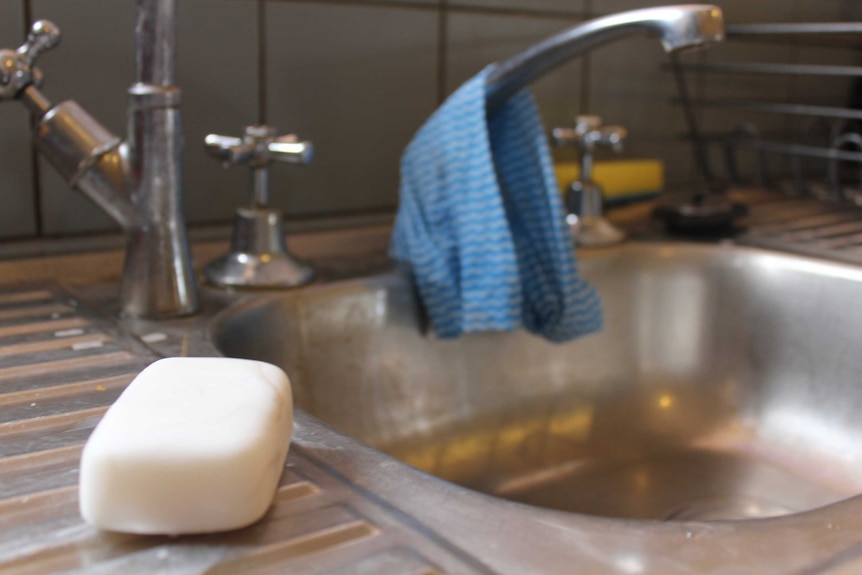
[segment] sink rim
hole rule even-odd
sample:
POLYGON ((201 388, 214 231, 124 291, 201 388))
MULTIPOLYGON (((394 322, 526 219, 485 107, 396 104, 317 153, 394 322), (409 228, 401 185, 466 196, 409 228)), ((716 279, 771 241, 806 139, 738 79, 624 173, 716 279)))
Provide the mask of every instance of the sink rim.
MULTIPOLYGON (((336 434, 360 445, 382 459, 387 467, 398 469, 408 481, 410 475, 437 483, 440 489, 470 494, 478 498, 482 507, 503 508, 510 509, 518 513, 527 512, 538 521, 562 521, 573 526, 607 524, 613 528, 634 527, 641 533, 645 530, 658 535, 665 533, 668 525, 686 526, 697 525, 720 526, 735 532, 746 532, 750 529, 779 528, 792 531, 811 521, 832 525, 846 517, 845 509, 859 505, 862 511, 862 492, 828 504, 776 517, 709 520, 693 520, 671 521, 656 519, 618 518, 551 509, 518 502, 478 491, 452 482, 417 468, 366 443, 360 439, 338 431, 322 420, 297 407, 303 415, 336 434)), ((671 252, 682 250, 688 253, 702 253, 713 254, 717 251, 728 251, 738 254, 753 254, 761 258, 766 257, 798 269, 815 270, 862 283, 862 268, 849 263, 828 261, 804 255, 791 254, 726 242, 712 244, 672 241, 630 241, 622 244, 598 248, 579 248, 580 260, 604 259, 618 251, 647 249, 671 252)), ((300 289, 274 293, 257 293, 241 299, 216 313, 207 324, 206 337, 218 354, 223 354, 218 342, 218 335, 228 321, 249 310, 277 302, 337 291, 352 291, 359 284, 366 285, 370 282, 383 282, 395 275, 405 273, 404 267, 396 267, 388 271, 360 277, 307 286, 300 289)))
MULTIPOLYGON (((675 574, 725 573, 730 565, 736 572, 810 575, 857 562, 862 555, 862 504, 858 496, 827 506, 781 518, 722 523, 670 522, 653 524, 557 512, 492 498, 447 482, 414 469, 350 437, 335 432, 319 420, 298 409, 293 445, 296 468, 314 481, 326 479, 322 491, 327 505, 338 504, 353 512, 375 511, 369 517, 388 517, 383 535, 395 533, 398 544, 422 550, 425 558, 444 567, 451 557, 471 573, 570 573, 576 565, 579 574, 641 572, 675 574)), ((116 278, 92 275, 92 253, 65 257, 63 266, 37 258, 6 262, 7 283, 51 281, 66 287, 100 318, 99 325, 111 334, 130 336, 130 349, 163 355, 220 355, 207 337, 209 321, 222 309, 258 298, 284 295, 269 293, 246 294, 203 287, 204 310, 200 315, 164 322, 139 321, 116 316, 116 278), (141 338, 158 332, 168 338, 158 341, 141 338)), ((161 542, 173 557, 208 569, 205 558, 191 557, 181 540, 161 542)), ((316 240, 308 243, 319 257, 341 257, 346 242, 323 246, 316 240)), ((130 552, 100 538, 92 549, 112 549, 117 555, 104 556, 110 561, 125 559, 130 552)), ((233 551, 233 544, 214 542, 214 552, 233 551)), ((251 538, 251 550, 260 549, 260 538, 251 538)), ((224 246, 213 244, 212 257, 224 246)), ((365 237, 365 230, 346 237, 365 237)), ((65 525, 51 526, 54 534, 65 525)), ((366 255, 351 252, 350 258, 366 255)), ((23 550, 30 558, 34 550, 23 550)))

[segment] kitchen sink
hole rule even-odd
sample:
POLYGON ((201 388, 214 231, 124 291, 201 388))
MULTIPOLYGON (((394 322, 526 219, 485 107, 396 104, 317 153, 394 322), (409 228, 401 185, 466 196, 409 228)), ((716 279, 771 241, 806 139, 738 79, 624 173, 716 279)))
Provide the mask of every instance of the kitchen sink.
POLYGON ((270 361, 284 368, 292 379, 297 406, 340 431, 427 473, 473 490, 535 506, 605 517, 670 520, 750 519, 791 514, 820 507, 862 493, 862 271, 857 267, 732 245, 631 242, 620 246, 579 252, 582 272, 598 289, 606 312, 603 332, 558 346, 525 332, 474 334, 453 340, 439 340, 429 327, 407 273, 397 268, 375 276, 253 298, 220 314, 212 326, 213 343, 226 355, 270 361))

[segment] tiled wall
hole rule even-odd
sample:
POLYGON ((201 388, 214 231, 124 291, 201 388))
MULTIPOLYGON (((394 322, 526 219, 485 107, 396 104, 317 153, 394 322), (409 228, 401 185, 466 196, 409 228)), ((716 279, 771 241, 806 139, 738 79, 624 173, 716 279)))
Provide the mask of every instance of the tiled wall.
MULTIPOLYGON (((241 167, 225 171, 201 150, 206 133, 239 134, 243 126, 264 120, 315 142, 315 164, 304 169, 281 165, 273 167, 271 198, 291 219, 391 209, 397 204, 398 157, 410 137, 447 94, 480 69, 574 23, 594 15, 664 3, 660 0, 266 0, 179 0, 179 83, 184 93, 184 188, 187 219, 191 225, 226 222, 248 193, 248 175, 241 167)), ((655 39, 631 38, 605 47, 541 80, 534 88, 547 125, 568 123, 575 114, 589 112, 630 128, 626 155, 662 157, 667 163, 670 184, 680 185, 694 178, 690 147, 678 137, 686 130, 679 109, 668 102, 677 95, 671 77, 660 65, 666 59, 655 39)), ((45 75, 44 93, 55 102, 73 97, 119 135, 125 132, 125 91, 133 78, 133 0, 0 0, 0 46, 13 47, 21 42, 28 17, 53 19, 64 33, 61 45, 39 61, 45 75)), ((4 102, 0 109, 0 238, 14 238, 88 233, 114 229, 113 223, 81 195, 71 192, 47 164, 33 159, 28 141, 28 120, 21 106, 4 102)), ((729 22, 862 19, 862 3, 851 0, 729 0, 722 4, 729 22)), ((730 83, 718 78, 693 77, 691 86, 699 93, 746 95, 756 91, 777 100, 840 103, 847 91, 846 81, 825 88, 820 82, 756 77, 730 83)), ((691 57, 699 60, 768 59, 790 62, 842 58, 841 63, 855 63, 856 54, 837 56, 791 46, 760 45, 718 49, 691 57)), ((704 130, 716 130, 746 120, 736 112, 703 116, 704 130)), ((763 119, 767 129, 787 128, 787 122, 780 117, 763 119)))
MULTIPOLYGON (((34 187, 30 162, 30 152, 28 148, 28 119, 20 107, 7 103, 0 106, 0 207, 0 235, 8 237, 30 235, 36 231, 36 216, 32 200, 34 187)), ((10 39, 19 40, 24 16, 21 3, 16 1, 0 0, 0 43, 10 39)))

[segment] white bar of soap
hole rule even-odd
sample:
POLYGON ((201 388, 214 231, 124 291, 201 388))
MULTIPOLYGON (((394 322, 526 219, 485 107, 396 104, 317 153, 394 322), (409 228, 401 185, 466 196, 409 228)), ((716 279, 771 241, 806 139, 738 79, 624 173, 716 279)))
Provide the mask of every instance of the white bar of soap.
POLYGON ((282 369, 264 362, 226 358, 170 358, 157 361, 141 372, 110 408, 91 435, 82 454, 79 489, 81 514, 88 523, 106 530, 146 534, 177 534, 213 532, 240 528, 259 520, 270 506, 283 468, 291 437, 293 420, 290 382, 282 369))

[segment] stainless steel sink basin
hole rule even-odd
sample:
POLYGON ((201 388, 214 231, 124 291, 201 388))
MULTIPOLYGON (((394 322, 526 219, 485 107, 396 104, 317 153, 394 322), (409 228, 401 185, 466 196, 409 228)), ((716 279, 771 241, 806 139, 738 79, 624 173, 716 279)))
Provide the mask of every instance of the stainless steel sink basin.
POLYGON ((283 367, 292 379, 298 406, 337 429, 422 470, 471 489, 533 505, 607 517, 692 520, 741 519, 782 515, 819 507, 862 492, 862 271, 850 266, 732 246, 632 243, 581 254, 583 273, 599 288, 605 306, 606 324, 602 334, 556 346, 523 332, 475 335, 442 342, 429 333, 409 280, 398 272, 255 299, 222 315, 214 324, 213 340, 225 355, 267 360, 283 367))

